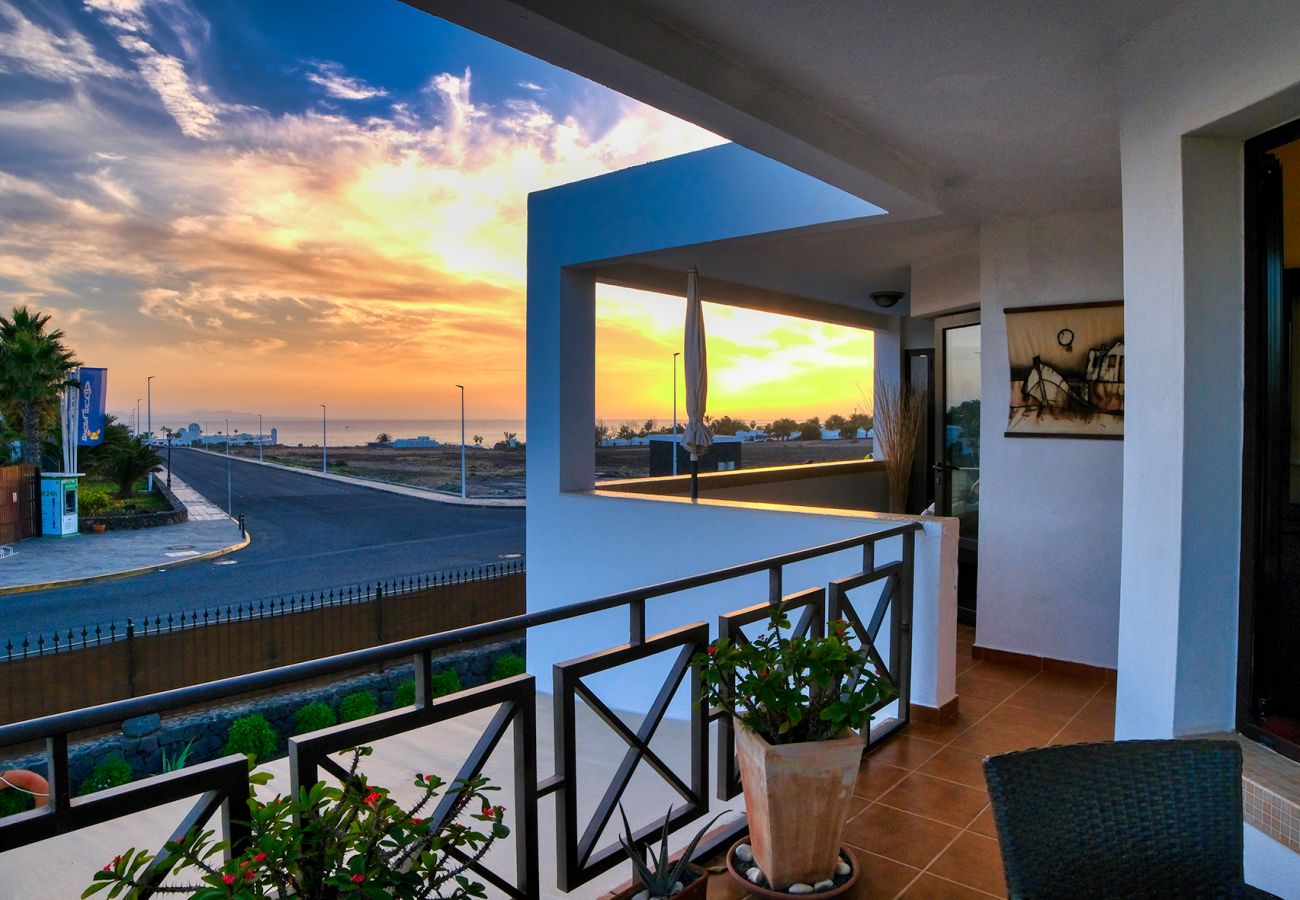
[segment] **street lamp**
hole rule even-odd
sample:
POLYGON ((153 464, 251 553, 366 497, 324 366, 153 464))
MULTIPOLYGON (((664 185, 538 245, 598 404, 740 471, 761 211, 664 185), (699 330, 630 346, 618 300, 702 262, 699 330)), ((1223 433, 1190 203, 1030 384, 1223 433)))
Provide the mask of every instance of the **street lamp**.
POLYGON ((320 404, 322 411, 322 472, 327 474, 327 422, 326 415, 327 413, 325 404, 320 404))
POLYGON ((677 360, 681 353, 680 352, 673 352, 673 437, 672 442, 673 472, 674 476, 678 474, 677 419, 677 360))
POLYGON ((259 462, 263 462, 263 426, 262 421, 263 419, 262 414, 258 414, 259 426, 259 462))
POLYGON ((232 488, 231 465, 230 457, 231 435, 230 422, 228 418, 226 420, 226 446, 228 493, 228 513, 233 519, 232 488))
POLYGON ((461 421, 461 496, 464 500, 467 496, 466 489, 465 426, 465 389, 463 385, 459 384, 455 385, 460 391, 461 421))
MULTIPOLYGON (((151 392, 151 382, 157 376, 151 375, 147 377, 147 428, 148 432, 147 437, 147 443, 150 447, 152 443, 151 392)), ((153 474, 151 469, 148 475, 148 489, 151 494, 152 492, 153 474)))
POLYGON ((143 399, 144 398, 137 398, 137 403, 135 417, 135 434, 138 438, 140 434, 140 430, 139 426, 140 422, 140 405, 143 399))

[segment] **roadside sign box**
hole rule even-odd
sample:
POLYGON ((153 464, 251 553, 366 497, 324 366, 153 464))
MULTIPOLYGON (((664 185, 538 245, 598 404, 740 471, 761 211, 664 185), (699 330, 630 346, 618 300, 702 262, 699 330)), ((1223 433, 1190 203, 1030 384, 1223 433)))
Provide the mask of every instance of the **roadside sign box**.
POLYGON ((42 472, 41 477, 41 499, 43 534, 49 536, 68 536, 77 534, 79 527, 79 507, 77 489, 79 474, 42 472))

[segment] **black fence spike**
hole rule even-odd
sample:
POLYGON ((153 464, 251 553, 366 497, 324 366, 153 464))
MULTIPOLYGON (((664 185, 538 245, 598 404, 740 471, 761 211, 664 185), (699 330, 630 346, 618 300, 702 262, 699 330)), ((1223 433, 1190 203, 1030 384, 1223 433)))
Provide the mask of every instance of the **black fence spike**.
POLYGON ((38 656, 43 655, 44 649, 45 639, 43 635, 39 635, 37 640, 37 644, 38 656))
POLYGON ((30 645, 28 637, 25 635, 23 639, 22 647, 23 649, 23 658, 27 658, 29 650, 30 645))
POLYGON ((7 642, 6 651, 8 659, 12 660, 13 656, 13 644, 10 638, 7 642))
POLYGON ((87 628, 83 627, 82 632, 82 648, 86 647, 88 642, 88 633, 87 628))
POLYGON ((56 630, 53 635, 53 652, 57 654, 59 652, 60 644, 60 635, 56 630))
POLYGON ((100 625, 96 625, 95 631, 96 643, 98 646, 102 641, 102 630, 100 625))

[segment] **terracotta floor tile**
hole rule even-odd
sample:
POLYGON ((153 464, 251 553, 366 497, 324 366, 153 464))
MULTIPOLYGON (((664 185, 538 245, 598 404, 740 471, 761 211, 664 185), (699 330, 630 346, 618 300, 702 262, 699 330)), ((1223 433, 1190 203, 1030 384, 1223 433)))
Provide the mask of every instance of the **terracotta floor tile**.
POLYGON ((1060 733, 1051 741, 1053 745, 1093 742, 1110 741, 1114 740, 1114 728, 1112 724, 1085 721, 1080 719, 1075 719, 1064 727, 1060 733))
POLYGON ((1073 718, 1073 713, 1055 712, 1014 705, 1009 701, 989 713, 980 724, 1021 732, 1045 744, 1052 737, 1073 718))
POLYGON ((1040 673, 1029 683, 1045 688, 1065 693, 1077 694, 1090 698, 1094 696, 1103 684, 1103 679, 1099 676, 1084 676, 1045 671, 1040 673))
POLYGON ((1016 666, 982 660, 977 667, 977 672, 983 678, 1000 681, 1018 686, 1024 685, 1034 678, 1041 671, 1026 667, 1016 666))
POLYGON ((1099 690, 1097 695, 1097 699, 1109 700, 1113 704, 1116 700, 1116 690, 1117 686, 1115 682, 1111 681, 1106 681, 1099 690))
POLYGON ((970 823, 988 801, 986 791, 918 773, 914 773, 880 797, 877 803, 900 809, 960 828, 970 823))
POLYGON ((947 747, 934 756, 916 771, 983 790, 986 784, 982 766, 983 754, 954 747, 947 747))
POLYGON ((926 873, 911 884, 900 897, 910 900, 982 900, 993 895, 926 873))
POLYGON ((1037 738, 1024 732, 997 727, 986 719, 954 739, 951 746, 958 747, 984 755, 994 755, 1018 750, 1044 746, 1047 739, 1037 738))
POLYGON ((946 744, 981 720, 998 705, 994 702, 972 697, 961 697, 957 719, 942 725, 935 725, 915 722, 909 723, 907 734, 923 739, 946 744))
POLYGON ((1019 689, 1019 685, 994 679, 989 679, 981 676, 981 666, 976 665, 956 677, 956 689, 959 697, 973 697, 999 703, 1004 701, 1019 689))
POLYGON ((997 834, 992 807, 990 806, 978 815, 968 827, 968 829, 992 838, 997 838, 997 834))
POLYGON ((1007 704, 1046 712, 1063 714, 1071 718, 1088 703, 1089 697, 1039 686, 1033 681, 1018 690, 1007 699, 1007 704))
POLYGON ((841 896, 853 900, 884 900, 895 897, 912 881, 920 874, 919 870, 882 856, 854 849, 860 868, 859 877, 853 888, 841 896))
POLYGON ((882 763, 911 770, 922 764, 942 748, 943 744, 905 734, 890 740, 870 751, 870 758, 882 763))
POLYGON ((846 822, 843 841, 856 849, 867 851, 910 866, 924 868, 958 835, 957 828, 876 803, 846 822))
POLYGON ((964 658, 959 656, 956 661, 956 675, 959 676, 969 671, 976 665, 977 661, 972 658, 964 658))
POLYGON ((854 791, 856 796, 873 801, 908 775, 909 770, 887 764, 876 758, 867 758, 861 763, 854 791))
POLYGON ((1002 863, 997 841, 969 831, 963 833, 930 867, 928 871, 934 874, 983 891, 1005 897, 1006 891, 1002 863))
POLYGON ((1108 700, 1099 697, 1093 699, 1080 710, 1077 717, 1080 720, 1105 724, 1114 726, 1116 705, 1113 700, 1108 700))

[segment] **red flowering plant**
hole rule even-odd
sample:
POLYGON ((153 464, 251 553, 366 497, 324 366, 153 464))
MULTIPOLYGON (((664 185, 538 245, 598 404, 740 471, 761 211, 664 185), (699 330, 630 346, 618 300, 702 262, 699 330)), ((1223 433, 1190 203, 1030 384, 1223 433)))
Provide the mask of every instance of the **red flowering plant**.
MULTIPOLYGON (((252 838, 243 854, 225 861, 227 842, 215 840, 214 831, 191 831, 183 840, 167 843, 162 855, 175 862, 170 871, 190 873, 195 883, 174 884, 169 880, 151 890, 160 894, 184 894, 200 900, 298 897, 302 900, 333 900, 337 898, 456 898, 487 897, 484 885, 469 878, 470 866, 483 858, 494 841, 510 834, 504 822, 505 806, 491 804, 486 792, 498 790, 481 777, 446 786, 455 798, 441 825, 421 817, 447 783, 435 775, 416 775, 414 784, 421 796, 409 809, 398 804, 385 788, 371 786, 359 769, 360 760, 372 752, 364 747, 353 749, 348 779, 339 788, 320 782, 302 789, 297 797, 279 795, 263 803, 251 793, 248 803, 252 838)), ((107 890, 110 898, 148 886, 157 856, 133 848, 105 865, 82 895, 83 899, 107 890)), ((271 776, 255 772, 254 784, 266 784, 271 776)))
POLYGON ((866 727, 877 704, 895 695, 891 681, 871 667, 867 653, 850 643, 847 623, 841 619, 830 622, 825 637, 807 637, 794 635, 784 604, 774 605, 765 632, 752 639, 717 639, 693 660, 701 672, 704 702, 732 711, 738 722, 774 744, 829 740, 866 727))

